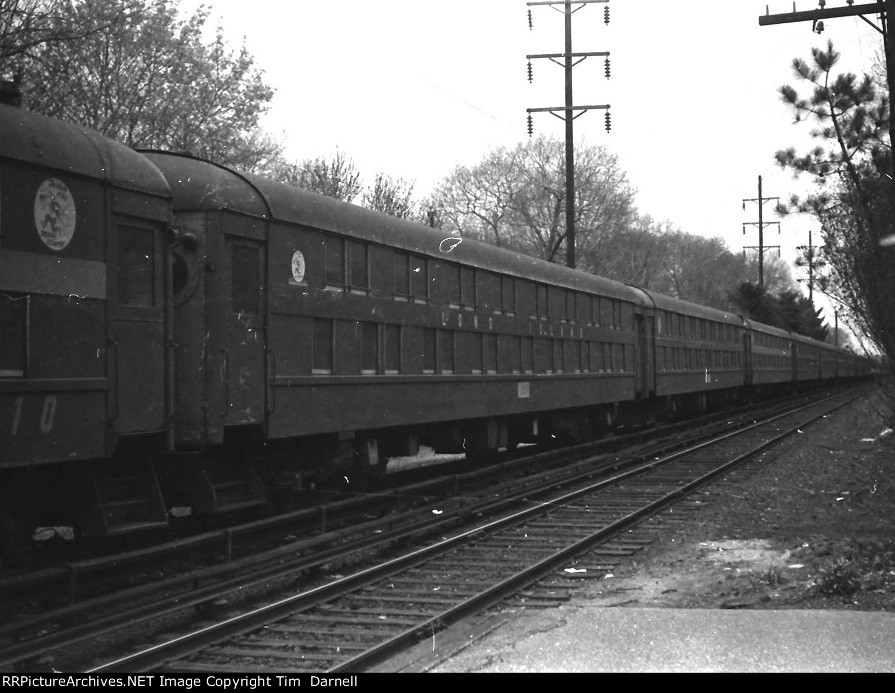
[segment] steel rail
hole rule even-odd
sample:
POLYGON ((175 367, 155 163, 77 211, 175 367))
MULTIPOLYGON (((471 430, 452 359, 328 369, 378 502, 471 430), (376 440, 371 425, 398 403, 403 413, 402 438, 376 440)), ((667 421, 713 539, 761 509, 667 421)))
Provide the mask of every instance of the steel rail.
MULTIPOLYGON (((570 493, 566 493, 522 511, 491 521, 447 539, 325 585, 235 617, 103 665, 90 671, 147 670, 164 666, 172 660, 226 639, 247 632, 295 612, 304 610, 376 580, 407 569, 445 551, 507 525, 514 524, 644 471, 664 464, 787 416, 792 416, 794 412, 788 412, 719 437, 652 461, 570 493)), ((696 487, 792 432, 788 430, 696 480, 618 521, 613 530, 605 529, 562 550, 550 559, 546 559, 472 598, 411 628, 335 669, 341 671, 388 651, 407 641, 412 635, 455 619, 462 613, 484 608, 509 589, 534 580, 558 560, 562 560, 605 538, 608 532, 627 526, 690 493, 696 487)), ((843 406, 860 395, 855 395, 835 407, 843 406)), ((807 424, 802 420, 792 430, 807 424)), ((796 412, 817 404, 801 406, 796 412)))

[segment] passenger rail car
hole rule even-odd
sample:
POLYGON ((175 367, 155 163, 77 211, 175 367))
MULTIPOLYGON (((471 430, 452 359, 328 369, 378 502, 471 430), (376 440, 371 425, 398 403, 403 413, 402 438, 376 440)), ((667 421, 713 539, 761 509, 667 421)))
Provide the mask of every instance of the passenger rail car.
POLYGON ((414 454, 423 443, 440 452, 464 452, 471 457, 524 442, 591 437, 614 427, 637 425, 686 409, 702 410, 774 389, 805 387, 869 373, 869 364, 849 352, 720 311, 530 258, 183 155, 133 151, 91 131, 0 104, 0 347, 0 515, 8 526, 28 527, 36 522, 74 522, 86 533, 106 535, 165 525, 173 504, 211 513, 264 505, 270 486, 309 486, 335 477, 352 481, 383 472, 388 457, 414 454))
POLYGON ((145 155, 172 181, 184 181, 174 187, 175 224, 194 240, 192 250, 176 250, 184 281, 175 286, 175 329, 179 441, 218 444, 227 436, 261 436, 281 458, 296 461, 304 474, 312 460, 364 457, 368 466, 377 467, 387 456, 413 454, 422 441, 441 451, 480 452, 591 425, 584 413, 608 421, 620 403, 635 400, 634 308, 639 296, 625 285, 512 254, 492 247, 185 156, 149 152, 145 155))
POLYGON ((138 468, 136 457, 147 454, 144 440, 125 453, 135 434, 163 436, 169 423, 170 389, 166 374, 170 329, 167 283, 167 229, 171 221, 169 185, 155 166, 132 150, 88 130, 0 104, 0 339, 0 515, 7 523, 31 510, 36 501, 67 516, 75 499, 69 489, 84 478, 67 470, 80 469, 79 461, 113 458, 138 468), (11 472, 37 466, 46 470, 29 474, 11 472))

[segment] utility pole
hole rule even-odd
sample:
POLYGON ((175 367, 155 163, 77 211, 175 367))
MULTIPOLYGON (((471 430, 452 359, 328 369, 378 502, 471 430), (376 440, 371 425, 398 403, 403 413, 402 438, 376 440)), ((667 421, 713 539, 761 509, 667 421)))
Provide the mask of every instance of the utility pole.
MULTIPOLYGON (((548 112, 557 117, 565 120, 565 174, 567 267, 575 268, 575 233, 574 214, 575 196, 573 120, 587 110, 600 109, 606 110, 605 119, 605 128, 607 132, 611 129, 609 104, 601 105, 573 106, 572 68, 588 57, 601 56, 605 58, 605 75, 608 80, 610 75, 609 52, 584 52, 572 53, 572 14, 588 4, 601 3, 608 3, 609 0, 544 0, 527 2, 529 8, 536 5, 546 5, 557 11, 562 11, 565 16, 565 53, 527 55, 529 83, 533 78, 531 59, 546 58, 564 67, 565 75, 565 103, 563 107, 527 108, 529 137, 533 134, 532 112, 548 112)), ((604 9, 604 24, 609 24, 609 10, 608 5, 604 9)), ((533 27, 531 9, 528 9, 529 28, 533 27)))
POLYGON ((838 307, 834 306, 834 319, 835 323, 834 332, 834 346, 837 347, 839 346, 838 325, 838 307))
POLYGON ((806 250, 807 265, 809 274, 808 284, 809 290, 809 301, 813 303, 814 270, 816 266, 821 266, 824 264, 824 260, 817 261, 814 251, 815 246, 813 244, 812 237, 812 231, 809 229, 809 242, 807 246, 797 246, 797 250, 806 250))
POLYGON ((758 251, 759 270, 759 288, 762 292, 764 288, 763 267, 763 258, 765 249, 777 249, 779 257, 780 246, 766 246, 764 243, 764 227, 776 224, 779 235, 780 229, 780 222, 763 222, 763 206, 765 202, 774 201, 779 201, 779 197, 767 198, 762 196, 762 178, 759 174, 758 179, 758 198, 743 199, 743 209, 745 212, 745 202, 758 202, 758 222, 743 222, 743 234, 745 235, 747 225, 757 225, 759 234, 759 246, 744 246, 743 254, 745 259, 745 251, 748 249, 753 249, 758 251))

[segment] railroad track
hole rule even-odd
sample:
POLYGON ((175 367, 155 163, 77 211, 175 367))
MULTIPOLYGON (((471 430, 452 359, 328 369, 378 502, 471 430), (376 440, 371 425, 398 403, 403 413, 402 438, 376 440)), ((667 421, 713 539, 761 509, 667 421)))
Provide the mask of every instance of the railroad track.
POLYGON ((0 625, 0 665, 18 661, 62 645, 69 645, 93 630, 103 633, 170 611, 156 602, 178 596, 180 605, 193 606, 224 598, 228 592, 245 586, 252 572, 262 581, 304 568, 309 570, 377 534, 384 539, 393 534, 395 525, 405 529, 419 521, 428 526, 432 518, 424 513, 428 503, 436 502, 450 513, 451 506, 469 504, 469 498, 496 483, 494 479, 528 475, 560 466, 575 473, 575 466, 568 467, 569 456, 576 455, 589 459, 597 451, 608 453, 637 445, 647 445, 644 455, 679 443, 683 429, 689 438, 697 428, 709 436, 716 426, 726 427, 738 419, 751 416, 750 411, 729 412, 727 417, 710 416, 546 452, 521 451, 525 454, 505 457, 502 463, 470 470, 469 466, 445 465, 389 475, 405 482, 381 491, 324 500, 318 497, 306 501, 311 507, 283 515, 203 533, 118 554, 62 562, 58 566, 0 579, 0 604, 4 623, 0 625))
MULTIPOLYGON (((270 671, 328 673, 361 672, 421 639, 431 637, 447 625, 483 611, 528 588, 529 598, 538 598, 537 582, 575 563, 582 570, 606 570, 650 541, 650 532, 628 531, 768 446, 860 396, 851 391, 669 454, 653 457, 612 473, 605 463, 554 485, 524 481, 529 490, 517 489, 514 509, 508 510, 505 499, 490 508, 502 516, 483 520, 473 527, 391 557, 260 608, 222 620, 90 669, 94 672, 159 670, 250 673, 270 671)), ((539 595, 547 601, 561 599, 553 587, 539 595)), ((447 531, 448 521, 434 519, 435 530, 447 531)), ((484 500, 472 508, 472 512, 485 515, 484 500)))

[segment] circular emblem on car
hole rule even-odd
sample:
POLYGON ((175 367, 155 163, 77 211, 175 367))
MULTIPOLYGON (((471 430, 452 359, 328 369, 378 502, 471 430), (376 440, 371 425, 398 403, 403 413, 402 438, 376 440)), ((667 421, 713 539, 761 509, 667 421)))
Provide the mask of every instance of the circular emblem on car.
POLYGON ((74 233, 76 222, 76 212, 75 203, 70 191, 62 181, 56 178, 48 178, 40 186, 35 196, 34 207, 34 216, 36 228, 43 243, 49 248, 59 252, 68 246, 74 233))
POLYGON ((301 283, 305 275, 305 260, 301 251, 297 250, 293 253, 291 265, 293 278, 296 283, 301 283))

